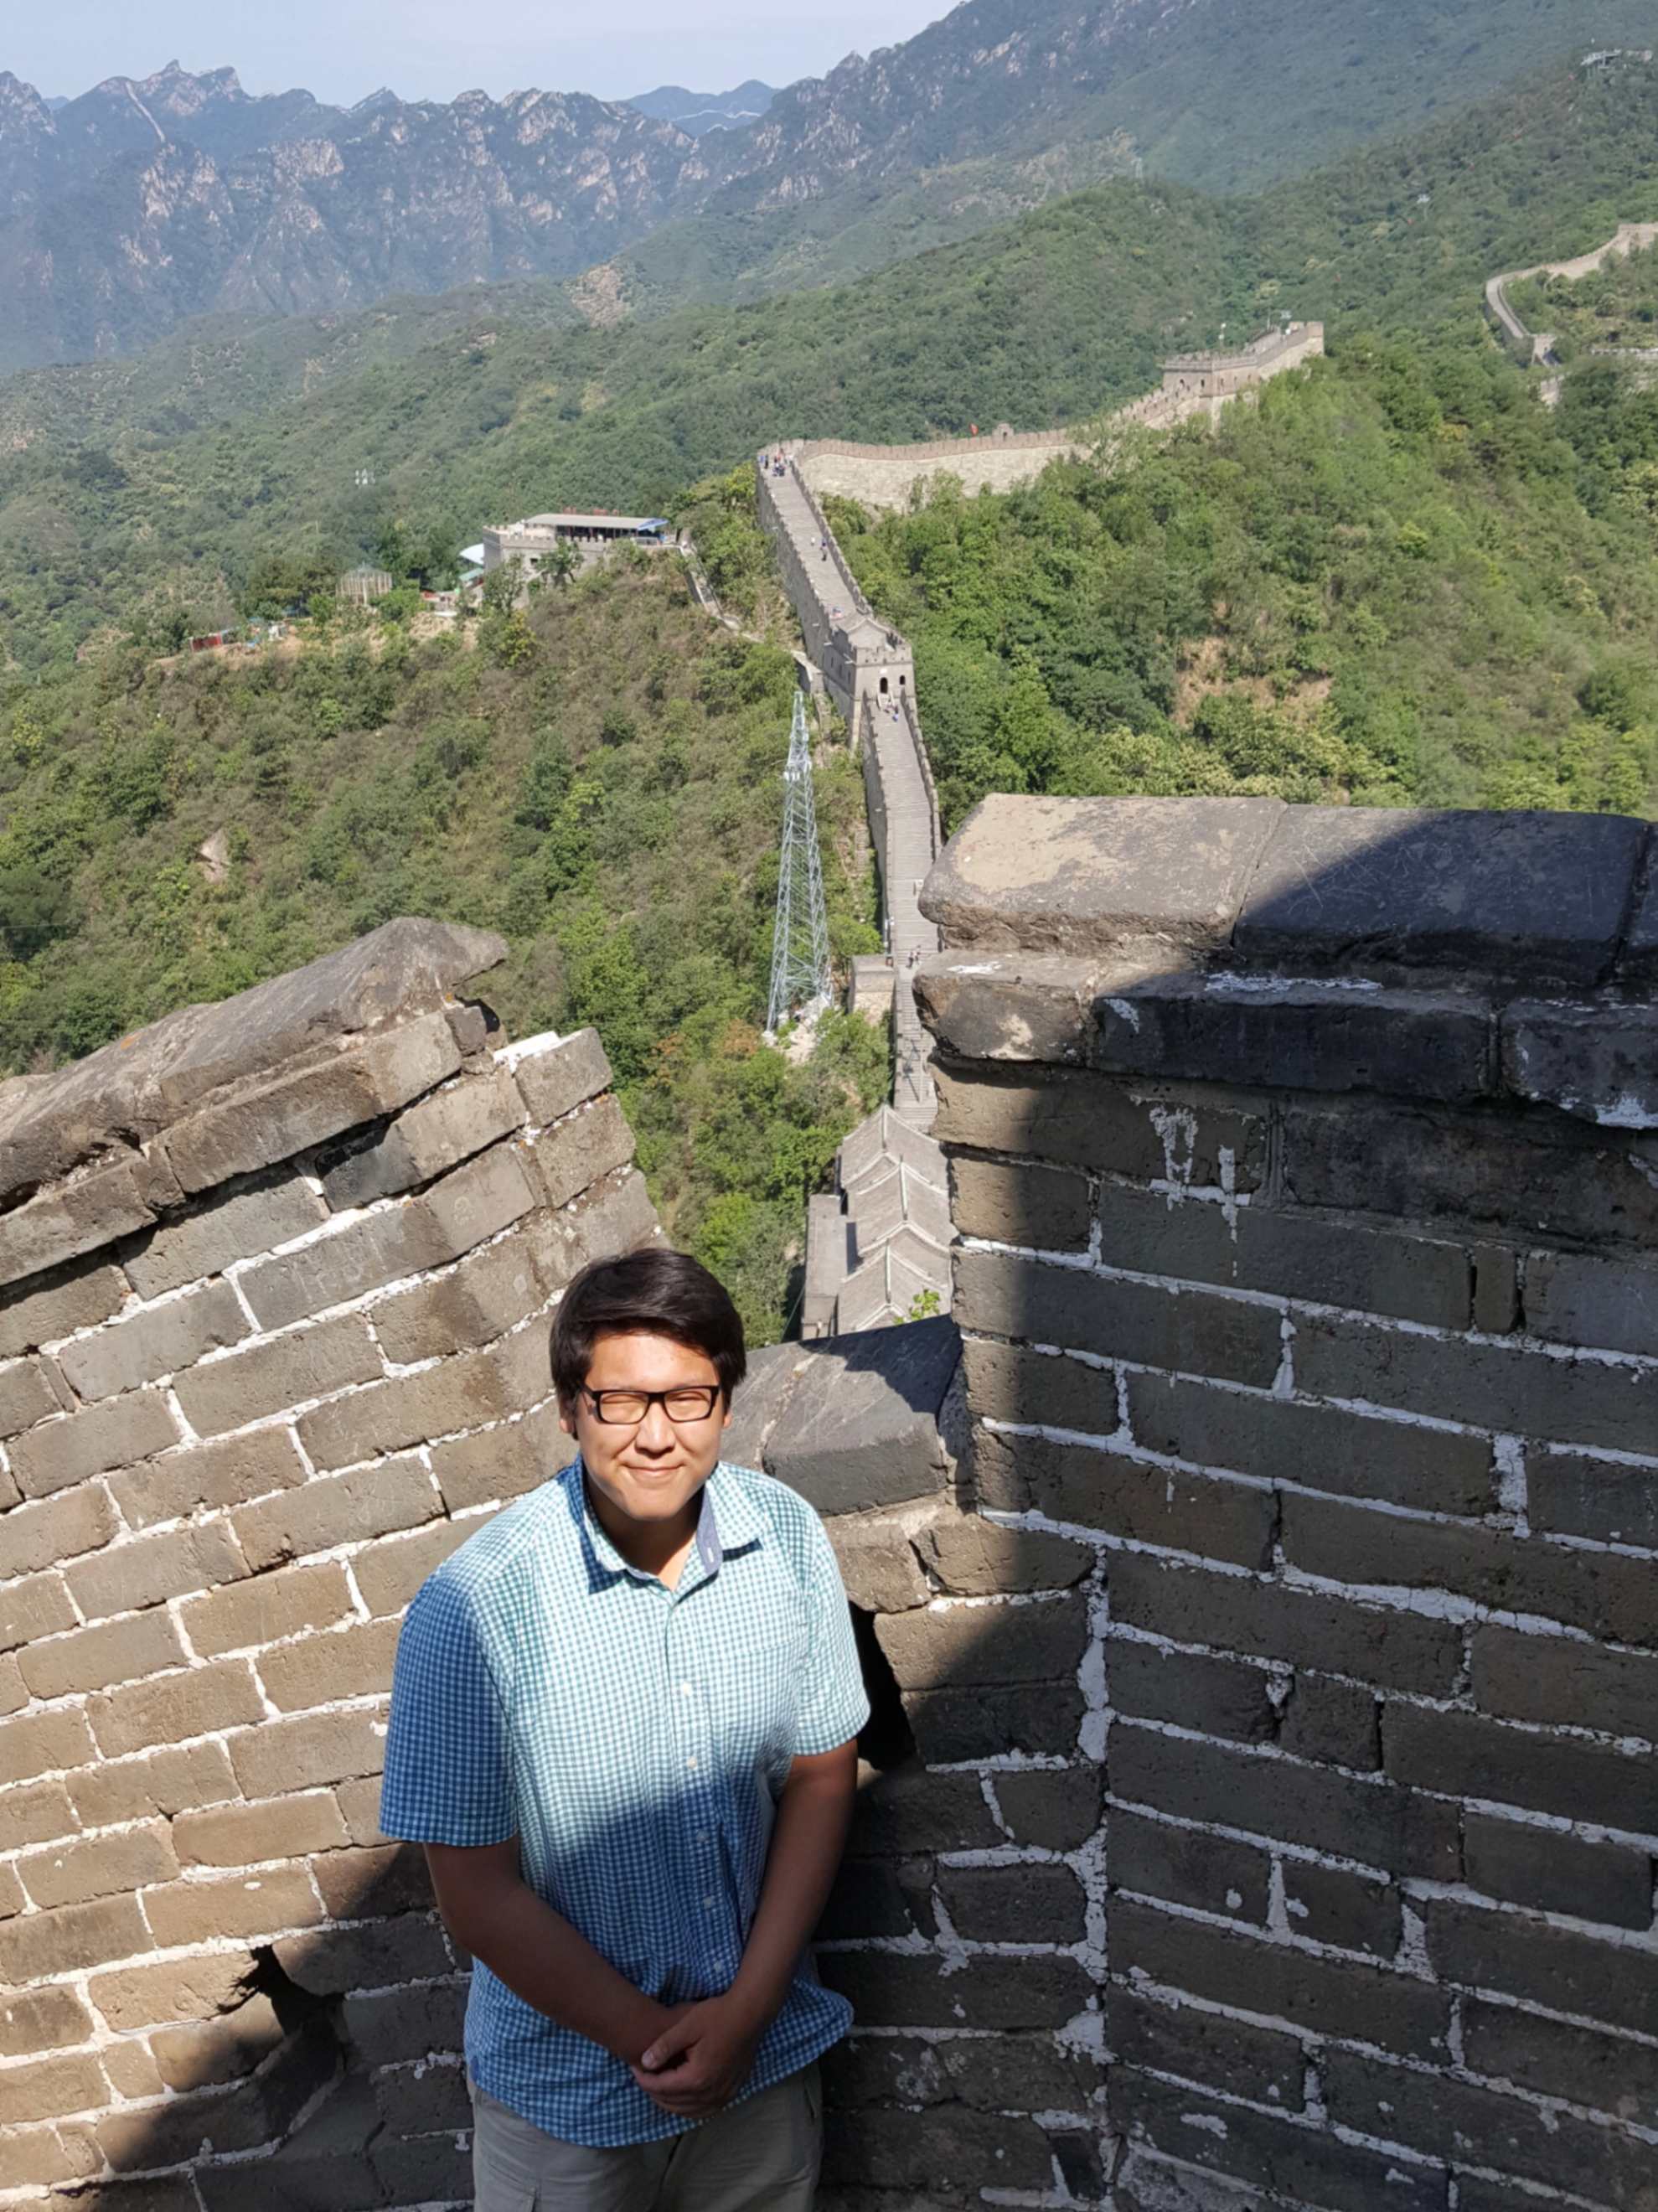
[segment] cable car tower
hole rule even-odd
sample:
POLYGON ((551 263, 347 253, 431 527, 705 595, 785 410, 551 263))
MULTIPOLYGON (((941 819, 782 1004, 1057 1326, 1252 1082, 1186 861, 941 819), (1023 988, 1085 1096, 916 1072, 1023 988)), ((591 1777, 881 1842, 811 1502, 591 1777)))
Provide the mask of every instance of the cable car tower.
POLYGON ((832 991, 826 911, 816 817, 810 739, 803 695, 797 691, 785 781, 785 817, 766 1037, 770 1043, 786 1021, 817 1014, 830 1005, 832 991))

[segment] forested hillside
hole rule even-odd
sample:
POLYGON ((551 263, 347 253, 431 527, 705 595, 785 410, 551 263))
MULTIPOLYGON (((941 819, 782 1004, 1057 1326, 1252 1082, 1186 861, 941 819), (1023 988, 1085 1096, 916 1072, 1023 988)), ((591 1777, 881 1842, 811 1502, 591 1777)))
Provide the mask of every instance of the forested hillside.
POLYGON ((174 629, 226 611, 257 556, 281 546, 349 562, 392 541, 424 562, 471 540, 486 520, 565 501, 666 512, 684 485, 780 433, 908 439, 1009 419, 1028 428, 1084 418, 1153 384, 1163 352, 1255 325, 1281 310, 1325 319, 1335 343, 1360 329, 1479 335, 1482 284, 1491 270, 1596 244, 1622 219, 1658 215, 1658 69, 1553 73, 1475 113, 1253 200, 1218 203, 1169 185, 1108 185, 889 275, 743 308, 701 307, 604 329, 549 327, 550 294, 537 291, 521 323, 505 294, 465 317, 453 302, 422 302, 320 337, 316 349, 218 335, 180 374, 177 343, 145 363, 56 373, 0 386, 0 644, 25 668, 63 657, 100 622, 126 619, 139 599, 174 629), (301 394, 237 412, 224 404, 226 386, 267 378, 301 394), (409 328, 436 336, 405 352, 409 328))
MULTIPOLYGON (((514 1035, 595 1023, 614 1064, 654 1194, 677 1238, 722 1271, 762 1339, 781 1333, 805 1205, 846 1130, 877 1102, 889 1081, 885 1037, 850 1017, 826 1020, 814 1056, 798 1068, 762 1044, 793 665, 780 648, 738 644, 693 606, 677 563, 616 568, 537 600, 527 615, 487 615, 469 635, 416 643, 403 623, 306 630, 301 651, 155 665, 142 650, 117 647, 43 688, 13 692, 0 718, 0 1073, 77 1055, 184 1002, 219 997, 293 967, 403 912, 463 921, 504 931, 513 958, 485 987, 514 1035), (196 855, 216 836, 216 865, 196 855)), ((821 759, 818 787, 834 946, 840 959, 878 945, 859 777, 843 754, 821 759)))

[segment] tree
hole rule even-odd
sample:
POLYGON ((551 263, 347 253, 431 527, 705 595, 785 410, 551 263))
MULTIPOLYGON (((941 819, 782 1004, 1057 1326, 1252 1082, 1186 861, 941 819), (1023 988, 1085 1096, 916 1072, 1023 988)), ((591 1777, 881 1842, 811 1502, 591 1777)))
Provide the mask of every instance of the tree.
POLYGON ((567 539, 561 538, 556 544, 544 564, 544 572, 562 589, 566 589, 582 566, 582 557, 575 545, 567 539))

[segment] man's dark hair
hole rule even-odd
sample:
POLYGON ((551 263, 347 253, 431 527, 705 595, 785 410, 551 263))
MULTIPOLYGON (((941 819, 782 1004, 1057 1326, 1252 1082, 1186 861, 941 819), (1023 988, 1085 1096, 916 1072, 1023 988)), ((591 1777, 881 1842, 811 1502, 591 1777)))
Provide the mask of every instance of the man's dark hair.
POLYGON ((554 1320, 550 1346, 552 1379, 561 1401, 568 1406, 584 1387, 596 1343, 603 1335, 635 1333, 658 1334, 705 1355, 715 1367, 727 1406, 747 1371, 743 1323, 728 1292, 714 1275, 689 1255, 665 1247, 646 1247, 624 1255, 593 1262, 579 1273, 566 1291, 554 1320))

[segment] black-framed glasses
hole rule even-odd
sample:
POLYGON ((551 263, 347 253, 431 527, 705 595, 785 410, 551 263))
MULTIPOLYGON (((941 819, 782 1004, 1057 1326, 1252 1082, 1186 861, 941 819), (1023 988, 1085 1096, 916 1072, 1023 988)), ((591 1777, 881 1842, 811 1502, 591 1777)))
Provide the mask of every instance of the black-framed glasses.
POLYGON ((636 1425, 647 1419, 652 1405, 661 1404, 671 1423, 687 1425, 710 1418, 723 1395, 720 1385, 680 1386, 673 1389, 655 1392, 616 1389, 595 1391, 584 1385, 582 1389, 600 1424, 614 1425, 636 1425))

